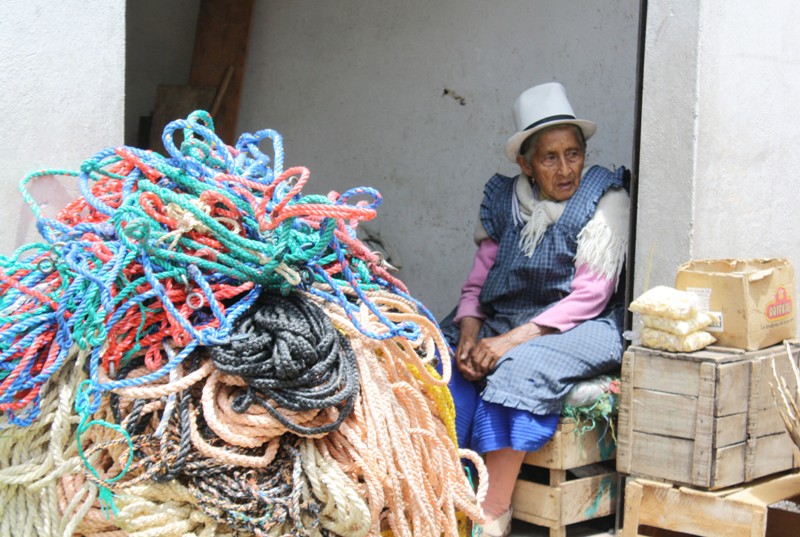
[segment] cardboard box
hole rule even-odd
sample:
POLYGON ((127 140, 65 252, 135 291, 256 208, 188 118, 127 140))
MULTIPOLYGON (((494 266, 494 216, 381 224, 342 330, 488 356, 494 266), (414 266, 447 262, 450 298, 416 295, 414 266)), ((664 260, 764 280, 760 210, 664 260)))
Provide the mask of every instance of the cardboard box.
POLYGON ((675 289, 689 291, 699 296, 704 307, 717 318, 717 322, 705 329, 718 339, 716 345, 751 350, 764 348, 797 336, 797 324, 795 308, 795 273, 792 264, 787 259, 718 259, 714 260, 696 260, 679 265, 675 283, 675 289))
POLYGON ((772 369, 773 360, 778 374, 785 379, 791 390, 796 390, 790 359, 797 365, 800 347, 797 340, 791 340, 789 353, 784 344, 751 352, 726 347, 711 347, 691 353, 673 353, 631 345, 623 355, 617 436, 617 468, 619 472, 640 477, 661 479, 684 485, 713 490, 740 484, 798 467, 798 452, 776 407, 770 384, 774 383, 772 369))

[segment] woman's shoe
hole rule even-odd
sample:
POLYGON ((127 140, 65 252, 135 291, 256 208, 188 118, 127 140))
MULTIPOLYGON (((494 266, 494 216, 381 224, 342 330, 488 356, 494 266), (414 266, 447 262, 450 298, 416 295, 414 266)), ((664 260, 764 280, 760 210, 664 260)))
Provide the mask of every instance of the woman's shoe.
POLYGON ((512 518, 512 509, 510 508, 500 516, 487 524, 480 526, 475 526, 473 530, 473 537, 506 537, 510 534, 512 518))

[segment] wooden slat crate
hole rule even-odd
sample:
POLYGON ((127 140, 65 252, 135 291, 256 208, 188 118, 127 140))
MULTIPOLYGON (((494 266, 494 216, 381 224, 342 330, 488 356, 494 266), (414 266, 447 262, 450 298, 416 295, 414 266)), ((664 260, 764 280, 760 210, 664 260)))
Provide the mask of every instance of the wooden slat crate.
MULTIPOLYGON (((727 487, 797 467, 800 459, 777 410, 770 384, 773 380, 772 363, 774 358, 778 370, 794 390, 794 380, 785 345, 749 352, 732 348, 712 347, 693 353, 671 353, 632 345, 624 354, 621 375, 621 398, 618 425, 617 468, 621 473, 644 477, 650 477, 712 490, 727 487)), ((800 347, 795 339, 790 344, 792 359, 797 363, 800 347)))
POLYGON ((800 532, 800 514, 769 509, 771 505, 783 500, 795 497, 800 493, 800 474, 795 473, 767 478, 749 484, 716 491, 705 491, 642 479, 629 479, 625 489, 625 508, 622 537, 637 537, 641 535, 662 535, 661 529, 672 535, 707 537, 796 537, 800 532))
POLYGON ((581 434, 576 433, 577 423, 565 419, 560 422, 554 437, 538 451, 528 453, 524 461, 523 472, 517 482, 512 499, 513 517, 533 524, 550 528, 550 537, 566 537, 566 526, 615 513, 617 497, 617 473, 610 467, 597 464, 606 461, 613 461, 616 446, 609 431, 604 432, 601 424, 594 429, 581 434), (526 477, 525 466, 543 469, 547 477, 546 483, 540 483, 526 477))

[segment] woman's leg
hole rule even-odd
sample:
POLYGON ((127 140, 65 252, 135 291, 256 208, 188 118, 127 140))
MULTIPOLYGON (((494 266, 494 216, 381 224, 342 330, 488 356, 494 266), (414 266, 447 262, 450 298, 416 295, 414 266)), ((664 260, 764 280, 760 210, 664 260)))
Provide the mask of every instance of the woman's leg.
POLYGON ((485 460, 488 476, 488 491, 482 506, 487 517, 487 523, 497 518, 503 514, 510 508, 512 495, 526 452, 514 450, 509 447, 486 453, 485 460))

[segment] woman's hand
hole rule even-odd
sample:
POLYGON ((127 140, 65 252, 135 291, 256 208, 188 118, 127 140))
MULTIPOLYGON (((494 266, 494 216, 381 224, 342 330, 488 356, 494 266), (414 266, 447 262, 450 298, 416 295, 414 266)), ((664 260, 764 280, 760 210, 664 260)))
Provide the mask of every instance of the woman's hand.
POLYGON ((533 323, 528 322, 505 333, 494 337, 484 338, 475 346, 470 355, 470 369, 479 379, 493 370, 497 362, 506 352, 519 345, 540 336, 554 331, 547 327, 541 327, 533 323))
POLYGON ((477 343, 478 335, 483 323, 481 319, 474 317, 463 317, 460 322, 460 335, 455 354, 456 364, 463 377, 467 380, 472 381, 479 379, 481 376, 473 369, 471 361, 471 354, 477 343))

